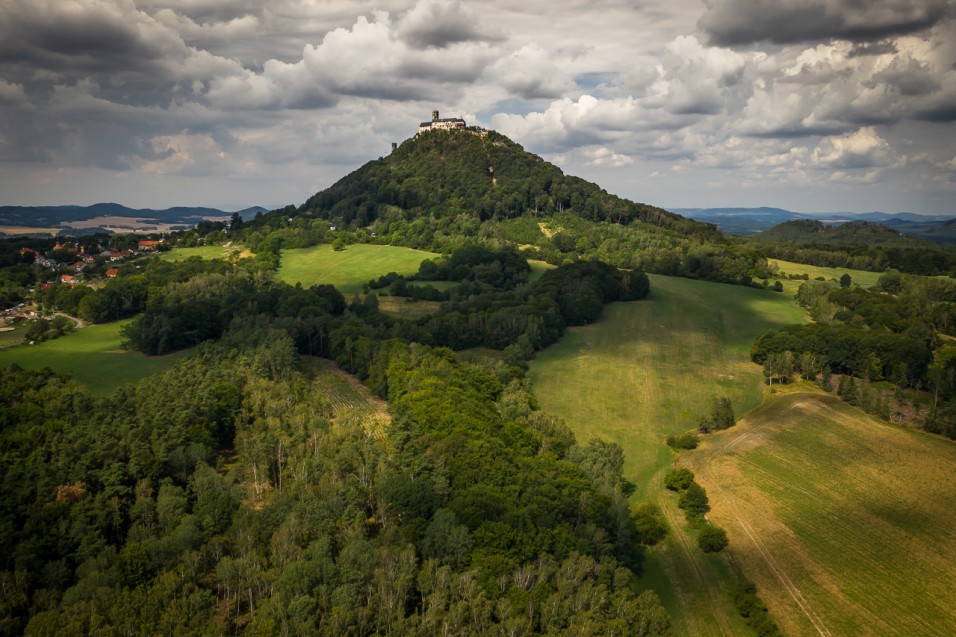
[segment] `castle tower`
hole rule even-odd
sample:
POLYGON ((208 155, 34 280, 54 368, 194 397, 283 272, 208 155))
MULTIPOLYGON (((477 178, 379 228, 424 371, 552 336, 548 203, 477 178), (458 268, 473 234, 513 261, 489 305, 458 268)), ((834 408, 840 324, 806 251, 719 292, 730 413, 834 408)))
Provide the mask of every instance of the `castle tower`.
POLYGON ((439 111, 437 110, 433 110, 432 113, 432 121, 436 123, 439 119, 439 111))
POLYGON ((394 151, 396 150, 398 145, 397 142, 392 142, 391 147, 392 147, 392 151, 394 151))

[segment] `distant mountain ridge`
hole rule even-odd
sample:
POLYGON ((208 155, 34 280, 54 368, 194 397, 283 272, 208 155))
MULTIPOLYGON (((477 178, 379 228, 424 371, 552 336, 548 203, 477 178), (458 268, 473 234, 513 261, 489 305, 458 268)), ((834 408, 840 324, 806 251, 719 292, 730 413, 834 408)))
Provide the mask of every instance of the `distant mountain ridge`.
MULTIPOLYGON (((63 232, 78 232, 70 225, 83 222, 82 232, 102 231, 104 226, 88 223, 101 218, 123 218, 133 220, 142 220, 165 226, 173 225, 191 227, 204 219, 228 217, 235 212, 206 207, 193 207, 181 206, 162 209, 137 209, 114 203, 98 203, 87 206, 70 205, 48 206, 0 206, 0 232, 6 227, 45 228, 62 229, 63 232)), ((257 213, 267 212, 266 208, 254 206, 237 211, 243 219, 252 219, 257 213)))
POLYGON ((752 208, 668 208, 673 212, 697 220, 715 224, 722 230, 730 234, 749 235, 762 232, 782 223, 799 220, 815 220, 830 225, 836 225, 860 222, 876 222, 909 236, 919 237, 942 243, 956 243, 956 217, 951 214, 925 215, 907 212, 890 213, 886 212, 854 213, 841 212, 823 213, 800 213, 773 207, 752 208))

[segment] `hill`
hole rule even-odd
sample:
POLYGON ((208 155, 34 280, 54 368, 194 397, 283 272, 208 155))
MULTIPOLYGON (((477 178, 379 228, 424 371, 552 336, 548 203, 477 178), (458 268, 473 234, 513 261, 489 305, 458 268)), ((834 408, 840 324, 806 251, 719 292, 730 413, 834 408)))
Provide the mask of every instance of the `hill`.
POLYGON ((792 220, 777 225, 756 235, 755 239, 763 241, 776 241, 830 245, 855 245, 905 247, 934 247, 931 242, 925 239, 904 236, 901 232, 884 224, 867 221, 854 222, 836 225, 827 224, 818 220, 792 220))
MULTIPOLYGON (((178 226, 190 227, 205 219, 226 219, 234 213, 214 208, 202 207, 175 207, 164 209, 136 209, 113 203, 98 203, 88 206, 65 205, 61 206, 0 206, 0 232, 10 235, 32 233, 16 230, 21 229, 44 230, 48 233, 84 234, 107 231, 118 228, 128 232, 139 230, 145 231, 174 229, 178 226)), ((243 219, 250 219, 267 209, 257 206, 237 211, 243 219)))
POLYGON ((903 212, 891 213, 881 212, 859 213, 800 213, 773 207, 753 208, 670 208, 672 212, 697 220, 712 223, 726 233, 745 236, 762 232, 785 222, 799 220, 819 221, 831 226, 864 222, 871 222, 881 224, 908 236, 924 238, 939 243, 956 243, 956 222, 951 215, 925 215, 903 212))
POLYGON ((568 210, 585 219, 623 224, 636 221, 703 238, 717 238, 720 232, 712 225, 696 222, 653 206, 633 202, 610 194, 591 182, 564 174, 561 169, 526 151, 517 143, 493 131, 484 133, 430 131, 407 140, 387 157, 369 162, 327 189, 311 197, 301 206, 300 211, 349 224, 364 226, 399 209, 413 218, 427 215, 454 216, 463 212, 474 214, 482 221, 508 219, 526 215, 546 216, 568 210))

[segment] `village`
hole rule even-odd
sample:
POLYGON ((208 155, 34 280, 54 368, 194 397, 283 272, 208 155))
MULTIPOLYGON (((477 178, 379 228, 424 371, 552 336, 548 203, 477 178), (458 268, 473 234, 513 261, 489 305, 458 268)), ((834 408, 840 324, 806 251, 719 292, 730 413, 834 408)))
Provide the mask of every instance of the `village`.
MULTIPOLYGON (((89 283, 94 280, 116 278, 120 272, 120 266, 124 262, 165 249, 165 239, 137 239, 135 243, 127 240, 124 244, 114 245, 105 244, 99 241, 92 243, 60 238, 50 246, 42 247, 38 244, 21 247, 18 252, 22 263, 32 259, 32 264, 37 267, 38 287, 30 291, 47 290, 56 285, 73 286, 82 282, 89 283)), ((28 302, 20 302, 10 307, 0 309, 0 330, 9 331, 22 322, 41 318, 40 308, 28 302)))

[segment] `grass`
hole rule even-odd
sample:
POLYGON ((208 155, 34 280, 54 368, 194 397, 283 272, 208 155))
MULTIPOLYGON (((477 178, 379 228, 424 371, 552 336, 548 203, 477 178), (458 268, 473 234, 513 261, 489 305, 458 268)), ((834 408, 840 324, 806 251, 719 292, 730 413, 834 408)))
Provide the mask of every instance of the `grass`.
POLYGON ((538 280, 547 270, 554 269, 556 266, 540 260, 528 260, 531 270, 529 274, 529 283, 532 283, 538 280))
POLYGON ((0 349, 22 344, 28 323, 27 320, 13 326, 5 326, 0 333, 0 349))
POLYGON ((386 442, 388 427, 392 421, 386 402, 373 395, 370 390, 356 378, 339 369, 333 362, 325 359, 303 357, 303 363, 315 383, 317 391, 321 391, 331 404, 333 411, 333 422, 339 424, 360 424, 367 434, 386 442))
POLYGON ((200 257, 204 259, 225 259, 237 254, 244 256, 248 256, 252 254, 245 250, 243 246, 235 245, 227 247, 222 245, 204 245, 206 246, 184 247, 178 247, 166 252, 159 252, 159 258, 164 261, 182 261, 192 257, 200 257))
POLYGON ((307 248, 283 250, 277 278, 291 284, 300 283, 306 287, 316 284, 333 284, 345 295, 360 293, 364 284, 387 273, 414 274, 423 260, 439 256, 432 253, 401 247, 364 244, 354 244, 341 251, 333 251, 331 245, 325 244, 307 248))
POLYGON ((889 424, 851 407, 829 394, 798 392, 780 396, 748 414, 735 428, 709 436, 699 449, 681 458, 711 495, 711 519, 728 530, 734 560, 756 582, 776 621, 786 635, 956 635, 956 533, 956 443, 889 424))
MULTIPOLYGON (((874 286, 883 273, 839 268, 820 267, 775 259, 768 259, 769 264, 779 267, 778 274, 808 274, 810 281, 822 277, 828 281, 839 281, 843 274, 849 274, 853 284, 868 288, 874 286)), ((786 292, 793 294, 803 281, 783 279, 782 282, 786 292)))
POLYGON ((88 386, 92 393, 99 395, 107 395, 120 386, 137 382, 145 377, 162 372, 188 353, 183 352, 161 357, 149 357, 139 353, 121 349, 120 329, 127 321, 88 326, 69 335, 34 345, 22 345, 0 349, 0 365, 18 364, 25 369, 39 369, 48 367, 59 373, 67 374, 76 380, 88 386))
POLYGON ((603 318, 594 325, 570 329, 565 337, 533 360, 529 374, 543 409, 564 419, 581 441, 596 437, 620 443, 625 452, 625 476, 636 484, 635 500, 659 501, 672 530, 663 547, 649 552, 645 581, 660 592, 677 625, 678 634, 735 634, 746 631, 730 604, 731 577, 720 557, 704 556, 684 528, 682 513, 676 509, 675 498, 663 491, 662 474, 674 462, 664 438, 694 428, 716 395, 730 396, 738 416, 760 404, 763 379, 760 367, 749 362, 749 348, 757 335, 768 328, 805 321, 805 316, 789 295, 749 288, 651 275, 651 298, 645 301, 607 306, 603 318))

